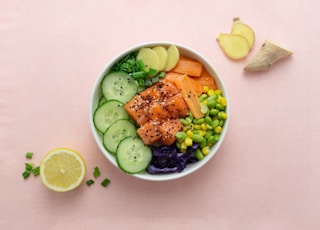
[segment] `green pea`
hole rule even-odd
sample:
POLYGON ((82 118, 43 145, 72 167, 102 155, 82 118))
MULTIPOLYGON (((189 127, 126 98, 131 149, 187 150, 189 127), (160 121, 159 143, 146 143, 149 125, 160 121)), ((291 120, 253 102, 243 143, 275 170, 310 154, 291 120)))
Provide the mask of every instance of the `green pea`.
POLYGON ((209 96, 207 100, 209 101, 214 100, 216 100, 218 96, 215 94, 211 94, 213 95, 209 96))
POLYGON ((193 120, 193 123, 196 124, 201 124, 206 120, 204 118, 201 118, 193 120))
POLYGON ((219 126, 221 126, 221 128, 224 124, 225 120, 219 120, 219 126))
POLYGON ((211 124, 212 122, 212 120, 210 116, 206 116, 205 118, 205 122, 208 124, 211 124))
POLYGON ((181 123, 185 126, 188 126, 190 124, 186 119, 182 118, 179 119, 181 123))
POLYGON ((211 116, 216 116, 219 112, 219 110, 215 109, 211 109, 209 113, 211 116))
POLYGON ((204 156, 201 151, 200 149, 197 149, 195 153, 195 155, 198 160, 202 160, 204 157, 204 156))
POLYGON ((206 94, 202 94, 199 98, 200 102, 206 99, 207 99, 208 95, 206 94))
POLYGON ((212 136, 213 132, 212 130, 207 130, 205 135, 204 138, 207 139, 211 136, 212 136))
POLYGON ((224 109, 224 107, 219 103, 218 102, 215 106, 215 108, 221 111, 225 110, 224 109))
POLYGON ((220 121, 217 119, 213 121, 211 125, 212 127, 212 129, 214 129, 218 126, 220 121))
POLYGON ((220 137, 220 134, 214 134, 213 136, 215 140, 216 143, 219 139, 220 137))
POLYGON ((192 123, 192 119, 190 117, 186 117, 185 119, 188 123, 188 124, 192 123))
POLYGON ((203 140, 200 144, 200 148, 206 147, 207 145, 207 141, 204 137, 203 140))
POLYGON ((195 134, 192 136, 192 140, 197 143, 201 143, 202 142, 204 138, 200 135, 199 134, 195 134))
POLYGON ((213 101, 208 101, 207 105, 209 109, 211 109, 215 108, 215 107, 217 103, 215 100, 211 100, 213 101))
POLYGON ((211 145, 215 143, 216 141, 215 137, 213 136, 215 135, 211 136, 207 139, 207 145, 211 145))
POLYGON ((178 140, 184 140, 187 136, 185 132, 181 131, 182 132, 177 132, 175 135, 178 140))

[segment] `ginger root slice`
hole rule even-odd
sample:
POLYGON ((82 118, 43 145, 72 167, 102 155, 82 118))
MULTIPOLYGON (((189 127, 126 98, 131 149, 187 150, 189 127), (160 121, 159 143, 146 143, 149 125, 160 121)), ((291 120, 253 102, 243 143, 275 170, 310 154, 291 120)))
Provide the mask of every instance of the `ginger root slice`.
POLYGON ((239 17, 237 17, 233 19, 233 22, 231 30, 231 34, 235 34, 240 35, 247 39, 249 43, 250 49, 252 49, 255 42, 255 34, 253 29, 247 24, 246 24, 242 21, 241 21, 239 17))
POLYGON ((266 70, 270 69, 273 65, 275 63, 282 59, 286 58, 293 54, 294 53, 290 51, 281 47, 276 44, 269 41, 265 41, 259 51, 253 56, 249 59, 244 68, 245 71, 259 71, 266 70))
POLYGON ((245 58, 248 54, 250 50, 249 44, 247 40, 243 37, 239 35, 227 34, 220 33, 216 39, 226 56, 232 59, 237 60, 245 58))

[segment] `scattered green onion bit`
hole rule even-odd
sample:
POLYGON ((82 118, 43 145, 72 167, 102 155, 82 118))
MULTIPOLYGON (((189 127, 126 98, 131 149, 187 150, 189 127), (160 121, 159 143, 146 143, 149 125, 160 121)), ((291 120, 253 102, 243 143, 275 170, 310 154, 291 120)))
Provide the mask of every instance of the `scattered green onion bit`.
POLYGON ((33 167, 32 172, 34 176, 38 176, 40 172, 40 166, 38 166, 34 168, 33 167))
POLYGON ((94 170, 93 174, 94 178, 96 178, 100 176, 100 171, 98 167, 95 167, 94 170))
POLYGON ((24 171, 23 174, 22 174, 24 179, 27 179, 30 175, 30 171, 24 171))
POLYGON ((103 186, 104 187, 108 186, 108 185, 110 182, 110 180, 106 178, 101 182, 102 187, 103 186))
POLYGON ((89 187, 90 186, 95 183, 94 182, 92 179, 91 179, 90 179, 86 181, 86 183, 89 187))
POLYGON ((31 152, 27 152, 26 154, 26 158, 29 159, 31 159, 33 157, 33 153, 31 152))
POLYGON ((25 163, 25 167, 26 171, 31 172, 33 168, 33 164, 27 163, 25 163))

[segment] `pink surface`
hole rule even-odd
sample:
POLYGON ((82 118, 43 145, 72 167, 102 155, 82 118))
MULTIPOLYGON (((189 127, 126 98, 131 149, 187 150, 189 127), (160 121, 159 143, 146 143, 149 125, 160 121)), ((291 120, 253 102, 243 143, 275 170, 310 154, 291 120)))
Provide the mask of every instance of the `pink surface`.
POLYGON ((0 5, 0 156, 1 170, 0 229, 235 229, 320 229, 319 215, 320 211, 320 156, 319 152, 320 116, 319 101, 320 96, 319 45, 320 29, 319 2, 315 0, 303 1, 265 1, 203 1, 107 1, 2 1, 0 5), (108 61, 119 52, 138 43, 155 40, 165 40, 187 45, 201 53, 215 66, 225 81, 229 93, 231 110, 229 132, 218 154, 200 171, 176 181, 154 183, 137 179, 123 173, 110 164, 98 149, 90 132, 88 111, 90 94, 97 76, 108 61), (33 163, 38 164, 45 153, 54 148, 63 146, 75 149, 81 153, 87 162, 87 179, 91 178, 93 168, 98 165, 103 177, 108 177, 112 183, 105 189, 97 183, 89 189, 85 184, 70 193, 61 194, 52 192, 43 187, 38 176, 23 180, 21 174, 24 170, 25 156, 26 151, 34 151, 33 163), (246 75, 242 70, 245 60, 234 62, 224 56, 215 39, 219 32, 229 32, 232 18, 238 16, 253 27, 256 33, 256 44, 250 55, 256 52, 265 39, 270 39, 293 51, 293 56, 266 72, 246 75))

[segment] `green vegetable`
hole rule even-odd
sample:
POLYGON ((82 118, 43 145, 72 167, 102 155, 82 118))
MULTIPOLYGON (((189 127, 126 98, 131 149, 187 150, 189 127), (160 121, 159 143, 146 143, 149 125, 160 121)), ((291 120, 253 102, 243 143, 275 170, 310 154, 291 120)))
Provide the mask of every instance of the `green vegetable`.
POLYGON ((94 169, 93 175, 95 179, 96 178, 100 176, 100 171, 98 167, 96 166, 94 169))
POLYGON ((26 158, 29 159, 31 159, 33 157, 33 153, 31 152, 27 152, 26 154, 26 158))
POLYGON ((22 174, 24 179, 27 179, 30 175, 30 171, 24 171, 23 174, 22 174))
POLYGON ((34 176, 38 176, 40 173, 40 166, 38 166, 34 168, 33 167, 32 172, 34 176))
POLYGON ((176 135, 177 140, 176 145, 182 152, 186 151, 186 148, 196 143, 200 144, 199 148, 196 152, 196 158, 199 160, 203 159, 210 152, 209 150, 215 143, 219 141, 221 131, 222 132, 224 123, 228 116, 225 111, 227 105, 227 101, 222 95, 221 90, 216 90, 210 89, 198 97, 202 104, 206 107, 205 116, 196 120, 190 112, 186 118, 180 118, 180 121, 184 127, 183 126, 183 131, 177 132, 176 135))
POLYGON ((101 182, 101 184, 104 188, 105 187, 110 183, 110 180, 106 178, 101 182))
POLYGON ((27 163, 25 163, 25 167, 26 171, 30 171, 29 172, 32 170, 33 166, 33 164, 27 163))
POLYGON ((94 182, 92 179, 91 179, 90 179, 86 181, 86 183, 89 187, 90 186, 95 183, 94 182))

